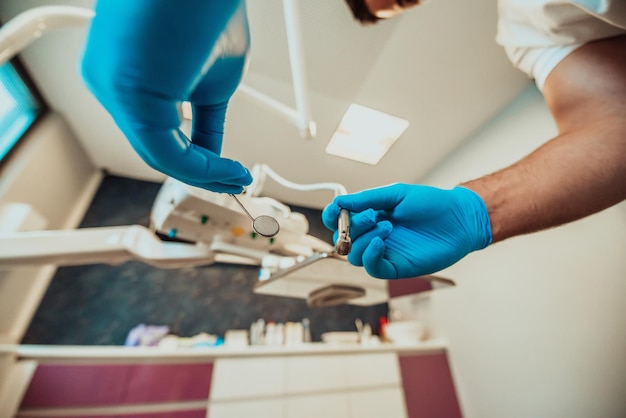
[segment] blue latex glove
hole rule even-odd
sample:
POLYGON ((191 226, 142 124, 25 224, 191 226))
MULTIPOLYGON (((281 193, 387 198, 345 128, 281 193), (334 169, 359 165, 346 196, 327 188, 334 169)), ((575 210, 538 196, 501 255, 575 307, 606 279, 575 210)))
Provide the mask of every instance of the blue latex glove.
POLYGON ((490 222, 485 204, 477 194, 467 188, 459 187, 449 190, 419 185, 396 184, 353 194, 339 196, 322 211, 322 219, 326 227, 336 232, 339 212, 342 207, 351 211, 350 230, 352 247, 347 260, 355 266, 363 266, 369 275, 384 279, 407 278, 433 273, 453 264, 471 252, 484 248, 492 242, 490 222))
POLYGON ((238 193, 253 180, 249 171, 238 162, 220 157, 225 118, 228 102, 240 82, 245 70, 249 46, 249 33, 244 0, 99 0, 95 8, 95 16, 90 27, 82 63, 82 74, 89 88, 111 115, 137 153, 153 168, 188 184, 219 192, 238 193), (178 129, 181 123, 178 107, 182 101, 191 101, 193 110, 193 121, 191 141, 178 129))

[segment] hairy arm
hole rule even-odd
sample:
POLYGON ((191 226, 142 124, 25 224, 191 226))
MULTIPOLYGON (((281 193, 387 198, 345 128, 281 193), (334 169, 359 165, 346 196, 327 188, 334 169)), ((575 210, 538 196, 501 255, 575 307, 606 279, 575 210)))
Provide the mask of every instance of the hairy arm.
POLYGON ((559 135, 511 166, 488 176, 462 184, 482 197, 488 209, 494 242, 518 235, 537 231, 573 221, 607 208, 626 199, 626 35, 587 44, 566 57, 550 74, 544 86, 544 96, 558 127, 559 135))

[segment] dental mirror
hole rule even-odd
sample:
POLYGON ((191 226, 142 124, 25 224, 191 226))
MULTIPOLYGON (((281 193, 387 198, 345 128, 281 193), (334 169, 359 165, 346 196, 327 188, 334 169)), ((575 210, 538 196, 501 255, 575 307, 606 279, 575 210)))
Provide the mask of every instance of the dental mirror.
POLYGON ((229 194, 232 196, 252 222, 252 226, 254 231, 258 234, 265 237, 271 238, 278 234, 280 228, 279 224, 277 220, 271 216, 267 215, 262 215, 254 218, 237 197, 235 194, 229 194))

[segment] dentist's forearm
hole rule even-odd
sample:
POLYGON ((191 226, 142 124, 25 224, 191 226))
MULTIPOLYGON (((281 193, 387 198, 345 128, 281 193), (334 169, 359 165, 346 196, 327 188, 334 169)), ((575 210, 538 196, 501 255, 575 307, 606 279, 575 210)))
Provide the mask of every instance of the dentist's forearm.
POLYGON ((462 184, 481 196, 487 207, 491 224, 493 243, 513 236, 530 233, 564 224, 584 217, 605 209, 626 199, 626 123, 617 121, 599 121, 596 125, 557 137, 517 163, 496 173, 462 184))
POLYGON ((544 96, 559 129, 559 135, 517 163, 494 174, 464 184, 483 198, 489 213, 494 243, 513 236, 532 232, 560 225, 600 211, 626 199, 626 54, 626 35, 590 43, 576 50, 555 67, 547 79, 544 88, 544 96))

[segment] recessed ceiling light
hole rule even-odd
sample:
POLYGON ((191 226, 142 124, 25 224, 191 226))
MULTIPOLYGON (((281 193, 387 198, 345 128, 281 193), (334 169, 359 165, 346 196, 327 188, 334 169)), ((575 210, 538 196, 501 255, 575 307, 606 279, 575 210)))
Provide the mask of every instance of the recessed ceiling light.
POLYGON ((374 165, 378 163, 385 154, 407 128, 410 123, 406 120, 369 108, 351 103, 339 126, 326 147, 326 153, 374 165))

